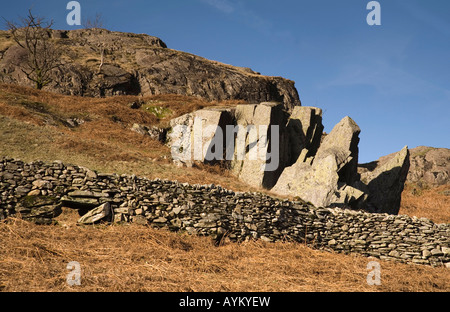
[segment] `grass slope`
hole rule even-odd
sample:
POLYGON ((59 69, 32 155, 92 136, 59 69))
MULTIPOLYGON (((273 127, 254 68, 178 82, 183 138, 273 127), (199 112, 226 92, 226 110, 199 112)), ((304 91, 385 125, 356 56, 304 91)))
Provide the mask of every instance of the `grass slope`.
MULTIPOLYGON (((402 264, 377 260, 381 265, 381 286, 369 286, 366 281, 369 258, 318 251, 297 243, 265 243, 260 241, 237 244, 224 241, 221 246, 215 247, 209 238, 191 236, 135 225, 94 226, 82 227, 75 225, 78 214, 65 208, 56 225, 39 226, 17 219, 0 222, 0 291, 265 291, 450 291, 450 269, 402 264), (67 265, 71 261, 79 261, 82 271, 82 286, 70 286, 66 283, 67 265)), ((213 183, 238 191, 254 190, 219 168, 205 166, 180 169, 170 163, 170 151, 166 146, 130 130, 133 123, 151 125, 166 125, 169 119, 193 110, 212 105, 229 105, 234 103, 209 103, 196 98, 172 95, 146 97, 119 97, 96 99, 65 96, 9 85, 0 85, 0 156, 19 158, 25 161, 41 160, 52 161, 57 159, 101 171, 123 173, 177 180, 183 182, 208 184, 213 183), (67 126, 68 118, 84 119, 84 123, 74 129, 67 126), (128 104, 138 100, 145 101, 144 109, 131 109, 128 104), (154 114, 154 106, 160 112, 165 114, 154 114)), ((420 190, 408 185, 404 192, 400 213, 430 218, 435 222, 449 222, 449 206, 448 187, 420 190)))

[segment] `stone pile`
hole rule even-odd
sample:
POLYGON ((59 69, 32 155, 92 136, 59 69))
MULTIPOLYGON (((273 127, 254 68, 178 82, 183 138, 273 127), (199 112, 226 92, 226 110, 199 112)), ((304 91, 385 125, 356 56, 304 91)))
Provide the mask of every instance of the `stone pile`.
POLYGON ((260 193, 236 192, 213 185, 191 185, 174 181, 148 179, 135 176, 99 173, 82 167, 64 164, 60 162, 49 163, 39 162, 27 163, 12 159, 1 159, 0 164, 0 219, 17 216, 40 223, 50 223, 61 211, 62 206, 78 209, 81 215, 79 223, 90 224, 103 220, 110 222, 132 222, 175 231, 185 231, 192 234, 213 236, 217 241, 228 239, 235 241, 258 239, 271 242, 282 241, 296 241, 316 248, 338 252, 359 254, 403 262, 436 266, 450 265, 450 224, 435 224, 427 219, 381 213, 373 213, 337 208, 318 208, 302 201, 290 201, 276 198, 260 193))

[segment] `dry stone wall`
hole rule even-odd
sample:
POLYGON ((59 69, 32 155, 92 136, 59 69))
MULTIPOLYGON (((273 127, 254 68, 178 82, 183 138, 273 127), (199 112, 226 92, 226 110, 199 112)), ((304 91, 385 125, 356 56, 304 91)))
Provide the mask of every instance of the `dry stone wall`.
POLYGON ((225 237, 233 241, 256 239, 267 241, 294 241, 307 244, 315 248, 344 253, 357 253, 382 259, 435 266, 450 266, 450 224, 436 224, 427 219, 399 215, 377 214, 338 208, 317 208, 304 202, 278 199, 261 193, 236 192, 214 185, 194 185, 158 179, 154 180, 136 176, 99 173, 79 166, 66 165, 61 162, 45 163, 40 161, 26 163, 16 159, 0 159, 0 219, 19 215, 23 218, 40 223, 50 223, 61 211, 62 206, 79 209, 82 214, 88 214, 100 208, 102 219, 111 222, 133 222, 200 235, 210 235, 218 241, 225 237))

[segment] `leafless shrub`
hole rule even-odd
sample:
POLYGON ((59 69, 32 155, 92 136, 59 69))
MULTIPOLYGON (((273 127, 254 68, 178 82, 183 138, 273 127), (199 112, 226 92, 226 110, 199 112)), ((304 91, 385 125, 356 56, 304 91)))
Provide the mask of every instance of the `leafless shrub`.
POLYGON ((83 27, 87 29, 96 28, 103 28, 103 19, 101 14, 97 12, 94 18, 88 18, 83 20, 82 25, 83 27))
POLYGON ((10 31, 14 40, 25 53, 25 57, 20 60, 16 65, 26 75, 28 79, 35 83, 37 89, 41 89, 52 81, 51 72, 60 65, 61 52, 51 41, 51 28, 53 21, 48 22, 45 18, 34 16, 29 9, 28 14, 25 18, 21 18, 18 23, 5 20, 9 31, 10 31))

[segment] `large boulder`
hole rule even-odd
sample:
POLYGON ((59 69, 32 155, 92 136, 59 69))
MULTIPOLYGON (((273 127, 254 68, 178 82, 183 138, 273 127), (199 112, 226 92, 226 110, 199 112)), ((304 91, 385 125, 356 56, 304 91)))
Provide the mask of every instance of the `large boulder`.
POLYGON ((231 170, 239 179, 255 187, 263 187, 269 189, 273 187, 278 179, 288 160, 289 155, 288 150, 288 136, 286 131, 287 115, 280 103, 266 103, 247 105, 237 105, 235 115, 235 126, 236 138, 234 146, 234 156, 231 162, 231 170))
POLYGON ((350 206, 365 194, 350 185, 357 180, 357 168, 358 146, 360 129, 350 117, 346 117, 341 120, 325 138, 321 144, 316 154, 313 158, 305 159, 300 156, 295 164, 289 167, 285 168, 272 191, 281 195, 285 195, 299 197, 306 201, 310 202, 316 206, 350 206))
POLYGON ((290 166, 297 161, 300 155, 302 163, 307 158, 315 155, 320 144, 324 127, 322 124, 322 110, 316 107, 296 106, 292 111, 287 126, 287 130, 289 138, 289 162, 286 166, 290 166))
POLYGON ((176 164, 183 165, 190 167, 197 161, 203 163, 210 163, 212 164, 226 160, 225 148, 226 140, 225 132, 228 125, 233 125, 234 108, 218 107, 210 107, 183 115, 170 121, 171 130, 167 135, 168 140, 167 142, 171 149, 172 158, 176 164))
POLYGON ((370 212, 380 212, 392 214, 398 214, 400 207, 402 193, 410 165, 409 158, 409 152, 406 145, 402 150, 396 153, 381 157, 378 161, 367 164, 360 165, 360 172, 361 180, 367 187, 369 196, 363 205, 364 209, 370 212))
POLYGON ((313 161, 317 161, 330 156, 331 154, 335 156, 338 167, 337 172, 339 176, 339 181, 347 183, 349 185, 356 181, 357 177, 358 153, 358 148, 360 129, 358 125, 348 116, 342 119, 325 138, 320 145, 319 149, 313 161))

